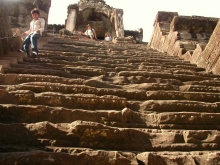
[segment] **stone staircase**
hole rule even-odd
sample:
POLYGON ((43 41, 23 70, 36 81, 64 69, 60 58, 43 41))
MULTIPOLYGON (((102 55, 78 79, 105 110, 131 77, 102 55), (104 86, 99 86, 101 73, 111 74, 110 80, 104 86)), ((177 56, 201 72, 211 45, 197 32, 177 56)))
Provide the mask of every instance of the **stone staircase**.
POLYGON ((7 165, 11 164, 22 165, 28 164, 35 165, 70 165, 74 164, 81 165, 188 165, 215 165, 220 164, 220 112, 220 76, 206 73, 203 68, 199 68, 194 64, 184 61, 175 56, 171 56, 148 48, 147 45, 121 44, 116 44, 97 41, 79 41, 66 38, 56 38, 41 48, 39 58, 33 58, 23 57, 20 61, 13 63, 9 67, 5 67, 0 77, 0 165, 7 165))

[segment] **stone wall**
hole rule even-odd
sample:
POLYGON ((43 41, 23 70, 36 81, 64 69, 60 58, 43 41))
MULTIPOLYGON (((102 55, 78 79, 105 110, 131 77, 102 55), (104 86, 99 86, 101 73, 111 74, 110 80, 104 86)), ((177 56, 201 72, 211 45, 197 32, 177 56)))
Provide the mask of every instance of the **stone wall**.
POLYGON ((124 30, 124 35, 125 37, 132 36, 133 36, 133 38, 136 42, 137 43, 142 43, 143 36, 139 31, 133 30, 124 30))
POLYGON ((158 12, 154 24, 154 30, 151 38, 149 43, 149 47, 158 50, 162 52, 167 52, 168 54, 177 56, 206 69, 206 71, 212 71, 218 74, 217 69, 213 70, 218 57, 218 56, 213 54, 213 59, 211 54, 207 55, 206 51, 211 47, 218 46, 212 43, 216 41, 216 34, 218 30, 216 29, 214 34, 213 32, 216 27, 217 29, 217 24, 219 19, 215 18, 206 17, 198 16, 179 16, 177 12, 158 12), (212 62, 208 61, 211 60, 212 62))
POLYGON ((0 23, 1 21, 0 30, 0 56, 3 56, 1 55, 6 54, 9 49, 10 42, 9 39, 3 37, 8 37, 12 35, 12 33, 10 29, 9 19, 8 14, 9 16, 9 2, 7 1, 0 1, 0 23))
POLYGON ((214 73, 215 74, 220 74, 220 37, 220 22, 219 20, 217 25, 214 31, 211 36, 208 43, 204 49, 205 50, 201 49, 199 45, 198 46, 196 50, 197 51, 193 53, 192 58, 193 63, 196 63, 198 66, 206 68, 207 71, 210 71, 214 73))
POLYGON ((19 0, 15 1, 10 1, 10 11, 9 15, 10 23, 12 28, 16 28, 20 29, 21 32, 23 32, 29 29, 30 23, 31 19, 32 21, 31 13, 30 13, 33 8, 38 8, 40 12, 40 17, 44 18, 46 22, 46 25, 47 26, 49 11, 51 4, 51 0, 28 0, 30 1, 22 0, 19 0))

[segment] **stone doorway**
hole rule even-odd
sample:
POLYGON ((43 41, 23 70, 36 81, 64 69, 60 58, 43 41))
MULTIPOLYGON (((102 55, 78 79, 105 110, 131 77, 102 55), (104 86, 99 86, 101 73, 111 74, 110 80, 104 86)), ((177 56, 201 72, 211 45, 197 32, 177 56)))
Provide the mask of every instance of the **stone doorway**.
POLYGON ((87 8, 81 11, 80 11, 77 17, 77 23, 76 23, 78 31, 82 31, 84 32, 87 28, 87 24, 90 24, 95 29, 97 36, 98 39, 104 39, 106 31, 107 32, 114 33, 116 32, 113 32, 114 26, 109 19, 107 15, 101 12, 95 10, 95 8, 87 8))

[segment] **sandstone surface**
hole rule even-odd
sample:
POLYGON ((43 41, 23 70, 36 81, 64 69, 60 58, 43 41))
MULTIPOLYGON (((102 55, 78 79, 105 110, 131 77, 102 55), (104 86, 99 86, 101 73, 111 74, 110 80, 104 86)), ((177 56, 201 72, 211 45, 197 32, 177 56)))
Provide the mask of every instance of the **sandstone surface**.
POLYGON ((220 97, 219 93, 220 87, 220 77, 216 75, 205 73, 203 68, 198 68, 197 66, 175 56, 170 56, 149 48, 146 44, 121 43, 108 43, 101 41, 94 41, 76 40, 68 38, 56 38, 41 46, 39 57, 35 58, 24 57, 9 67, 5 67, 0 76, 0 123, 0 146, 1 150, 0 157, 0 164, 73 164, 79 164, 156 165, 173 165, 212 165, 219 164, 220 134, 219 130, 220 120, 219 108, 220 97))
POLYGON ((158 50, 162 52, 166 52, 167 54, 172 55, 178 56, 183 59, 197 65, 199 67, 205 68, 206 72, 211 72, 215 74, 220 74, 219 48, 219 39, 220 23, 218 18, 205 17, 201 16, 182 16, 175 12, 158 12, 154 24, 154 30, 151 39, 149 43, 149 47, 158 50))

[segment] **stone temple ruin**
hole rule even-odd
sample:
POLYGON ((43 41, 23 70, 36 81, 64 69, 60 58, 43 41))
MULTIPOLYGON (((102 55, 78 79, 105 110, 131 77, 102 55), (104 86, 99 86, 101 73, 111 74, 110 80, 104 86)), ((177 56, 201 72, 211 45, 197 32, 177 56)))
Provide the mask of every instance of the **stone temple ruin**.
MULTIPOLYGON (((186 17, 180 16, 176 13, 166 12, 158 12, 154 25, 155 29, 149 44, 134 44, 127 42, 120 42, 116 43, 100 41, 88 41, 65 37, 52 36, 48 35, 40 39, 40 44, 45 43, 39 49, 39 58, 31 58, 12 50, 13 43, 20 37, 5 37, 13 35, 11 14, 15 9, 9 1, 0 1, 0 20, 4 23, 0 24, 0 165, 129 165, 220 165, 220 99, 219 52, 219 19, 200 17, 186 17)), ((43 5, 45 1, 18 0, 24 5, 37 5, 49 8, 50 2, 43 5)), ((18 19, 17 27, 22 24, 18 19)))
POLYGON ((79 31, 85 31, 86 29, 87 24, 91 24, 94 29, 96 29, 97 37, 100 38, 104 38, 106 32, 108 32, 114 37, 122 37, 124 36, 123 15, 123 10, 121 9, 116 9, 106 4, 104 0, 80 0, 77 4, 69 5, 68 10, 68 16, 66 22, 66 29, 70 31, 70 32, 79 31))

